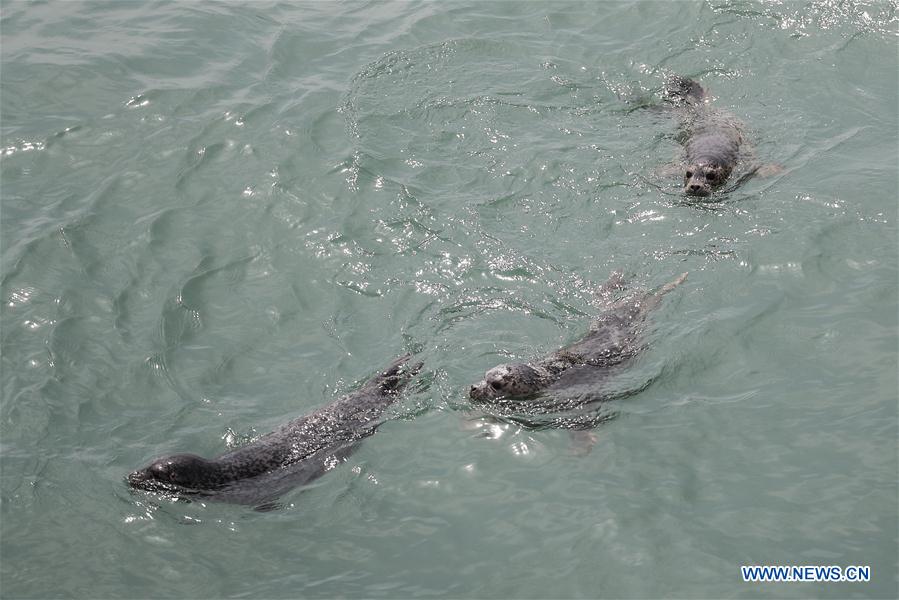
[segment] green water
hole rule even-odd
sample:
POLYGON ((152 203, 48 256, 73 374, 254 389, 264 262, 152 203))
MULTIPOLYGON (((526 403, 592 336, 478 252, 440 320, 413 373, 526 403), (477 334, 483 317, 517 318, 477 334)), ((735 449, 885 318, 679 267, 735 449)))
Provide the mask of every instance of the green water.
POLYGON ((897 174, 899 102, 896 2, 497 2, 240 4, 4 1, 0 6, 0 191, 2 195, 2 477, 0 481, 0 593, 4 598, 397 597, 511 598, 716 597, 897 597, 897 278, 897 174), (159 455, 180 450, 211 456, 335 398, 409 349, 418 352, 426 369, 384 425, 343 465, 268 513, 230 504, 175 503, 128 491, 122 476, 159 455), (563 429, 532 430, 471 419, 466 389, 496 363, 540 356, 582 336, 595 310, 592 291, 617 268, 637 287, 653 287, 687 271, 690 278, 653 313, 645 352, 623 373, 621 385, 650 384, 641 393, 611 403, 591 453, 579 457, 563 429), (633 106, 657 93, 669 72, 701 78, 718 106, 745 122, 758 160, 785 168, 778 176, 751 179, 707 206, 688 205, 663 167, 677 157, 676 118, 633 106), (871 565, 869 583, 743 583, 740 565, 871 565))

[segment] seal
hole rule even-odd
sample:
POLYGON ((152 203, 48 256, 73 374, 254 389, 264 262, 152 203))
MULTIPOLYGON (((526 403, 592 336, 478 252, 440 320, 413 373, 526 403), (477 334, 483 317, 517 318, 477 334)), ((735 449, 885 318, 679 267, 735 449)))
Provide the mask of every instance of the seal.
POLYGON ((726 182, 737 163, 744 139, 742 123, 732 115, 707 106, 708 95, 705 89, 694 80, 678 76, 673 76, 667 81, 666 96, 667 101, 683 109, 684 117, 678 137, 684 147, 686 166, 684 172, 684 193, 690 196, 707 197, 726 182))
POLYGON ((163 493, 175 497, 197 497, 214 500, 271 507, 270 502, 291 488, 311 481, 337 466, 352 452, 362 439, 373 434, 381 422, 379 418, 385 409, 396 401, 401 390, 420 369, 423 364, 408 365, 411 355, 404 355, 368 381, 359 389, 309 414, 300 417, 242 447, 211 459, 206 459, 193 454, 175 454, 155 459, 148 465, 127 475, 126 480, 132 488, 163 493))
POLYGON ((547 412, 573 408, 580 404, 609 398, 608 395, 590 393, 591 388, 595 391, 597 383, 608 377, 613 370, 638 354, 641 348, 639 331, 649 312, 659 305, 664 295, 673 290, 686 279, 686 272, 654 292, 641 292, 612 302, 613 292, 624 287, 622 275, 614 273, 598 292, 598 296, 609 306, 592 322, 587 335, 571 345, 558 349, 544 358, 529 362, 501 364, 487 371, 483 380, 471 386, 469 392, 470 399, 478 403, 504 404, 514 410, 534 408, 536 412, 547 412), (549 397, 549 402, 541 402, 541 394, 549 397))
MULTIPOLYGON (((751 159, 752 153, 745 141, 744 124, 732 114, 709 106, 709 98, 705 89, 697 81, 676 75, 669 78, 666 84, 665 100, 682 114, 680 129, 676 137, 684 149, 684 162, 682 166, 684 178, 683 190, 686 195, 694 197, 707 197, 724 185, 740 161, 751 159)), ((770 175, 783 171, 779 166, 750 164, 748 172, 743 175, 741 181, 754 175, 770 175)))

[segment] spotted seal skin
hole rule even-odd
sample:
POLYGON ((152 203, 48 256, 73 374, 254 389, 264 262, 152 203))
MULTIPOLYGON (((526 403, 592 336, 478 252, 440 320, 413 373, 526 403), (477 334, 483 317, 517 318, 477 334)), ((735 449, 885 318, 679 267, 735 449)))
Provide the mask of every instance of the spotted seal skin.
POLYGON ((679 76, 672 76, 666 84, 666 100, 681 110, 683 117, 678 138, 684 146, 685 159, 684 176, 684 194, 695 197, 707 197, 726 183, 741 157, 741 151, 744 143, 743 124, 732 114, 708 106, 708 93, 697 81, 679 76))
POLYGON ((240 448, 210 459, 191 454, 175 454, 159 458, 125 477, 133 488, 186 497, 196 496, 216 500, 258 505, 276 498, 287 490, 315 479, 336 466, 353 451, 361 439, 372 434, 381 422, 380 417, 385 409, 396 401, 400 392, 421 367, 421 363, 410 365, 410 354, 399 358, 357 390, 316 411, 298 418, 240 448))
MULTIPOLYGON (((593 322, 587 335, 579 341, 555 351, 543 359, 525 363, 508 363, 499 365, 487 371, 483 380, 470 387, 469 397, 478 403, 519 401, 523 404, 534 403, 543 391, 555 395, 567 388, 586 382, 591 385, 638 353, 640 349, 639 334, 641 325, 650 311, 660 303, 663 296, 681 284, 687 278, 685 273, 654 292, 645 292, 614 302, 593 322)), ((615 290, 624 287, 621 275, 616 273, 600 289, 600 295, 608 299, 615 290)))

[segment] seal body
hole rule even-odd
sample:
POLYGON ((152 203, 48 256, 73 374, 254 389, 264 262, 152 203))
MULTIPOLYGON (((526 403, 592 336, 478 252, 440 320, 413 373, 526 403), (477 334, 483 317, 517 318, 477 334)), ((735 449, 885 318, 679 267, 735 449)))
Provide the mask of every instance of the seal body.
MULTIPOLYGON (((594 320, 588 333, 579 341, 555 351, 543 358, 531 362, 501 364, 487 371, 483 380, 470 387, 469 396, 474 402, 511 407, 515 410, 522 408, 534 409, 538 412, 554 412, 598 399, 590 393, 618 367, 636 355, 641 348, 639 338, 641 326, 649 312, 659 304, 663 296, 685 280, 686 273, 656 291, 640 293, 609 304, 607 309, 594 320), (568 393, 575 389, 579 390, 576 394, 568 393)), ((600 290, 600 295, 608 301, 613 291, 622 287, 621 275, 615 274, 600 290)))
POLYGON ((686 165, 684 171, 684 193, 690 196, 706 197, 725 183, 738 162, 744 140, 742 123, 733 115, 707 106, 707 92, 696 82, 690 79, 676 76, 669 79, 666 91, 666 99, 680 110, 683 116, 680 131, 677 137, 684 147, 686 165))
POLYGON ((372 434, 381 422, 380 417, 384 410, 396 401, 402 388, 421 367, 420 363, 409 366, 410 355, 399 358, 357 390, 322 408, 294 420, 242 447, 209 460, 192 454, 176 454, 156 459, 145 467, 129 474, 126 481, 134 488, 161 492, 176 496, 195 496, 247 504, 258 504, 272 499, 292 488, 317 478, 343 461, 363 438, 372 434))

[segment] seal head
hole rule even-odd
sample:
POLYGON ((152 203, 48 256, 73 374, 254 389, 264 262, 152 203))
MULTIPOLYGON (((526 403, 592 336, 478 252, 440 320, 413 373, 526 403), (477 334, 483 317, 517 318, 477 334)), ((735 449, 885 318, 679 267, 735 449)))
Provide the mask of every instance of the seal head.
POLYGON ((473 401, 487 401, 502 398, 514 398, 531 396, 545 386, 545 375, 528 364, 522 363, 509 363, 496 366, 486 372, 484 380, 471 386, 469 395, 473 401))
POLYGON ((216 466, 208 460, 193 454, 175 454, 156 459, 145 467, 131 473, 127 477, 129 484, 134 487, 151 491, 170 490, 176 487, 194 488, 199 487, 214 487, 216 483, 213 474, 216 466))
POLYGON ((689 196, 702 197, 707 197, 726 182, 732 170, 732 165, 723 164, 719 161, 706 159, 686 166, 684 181, 684 193, 689 196))

